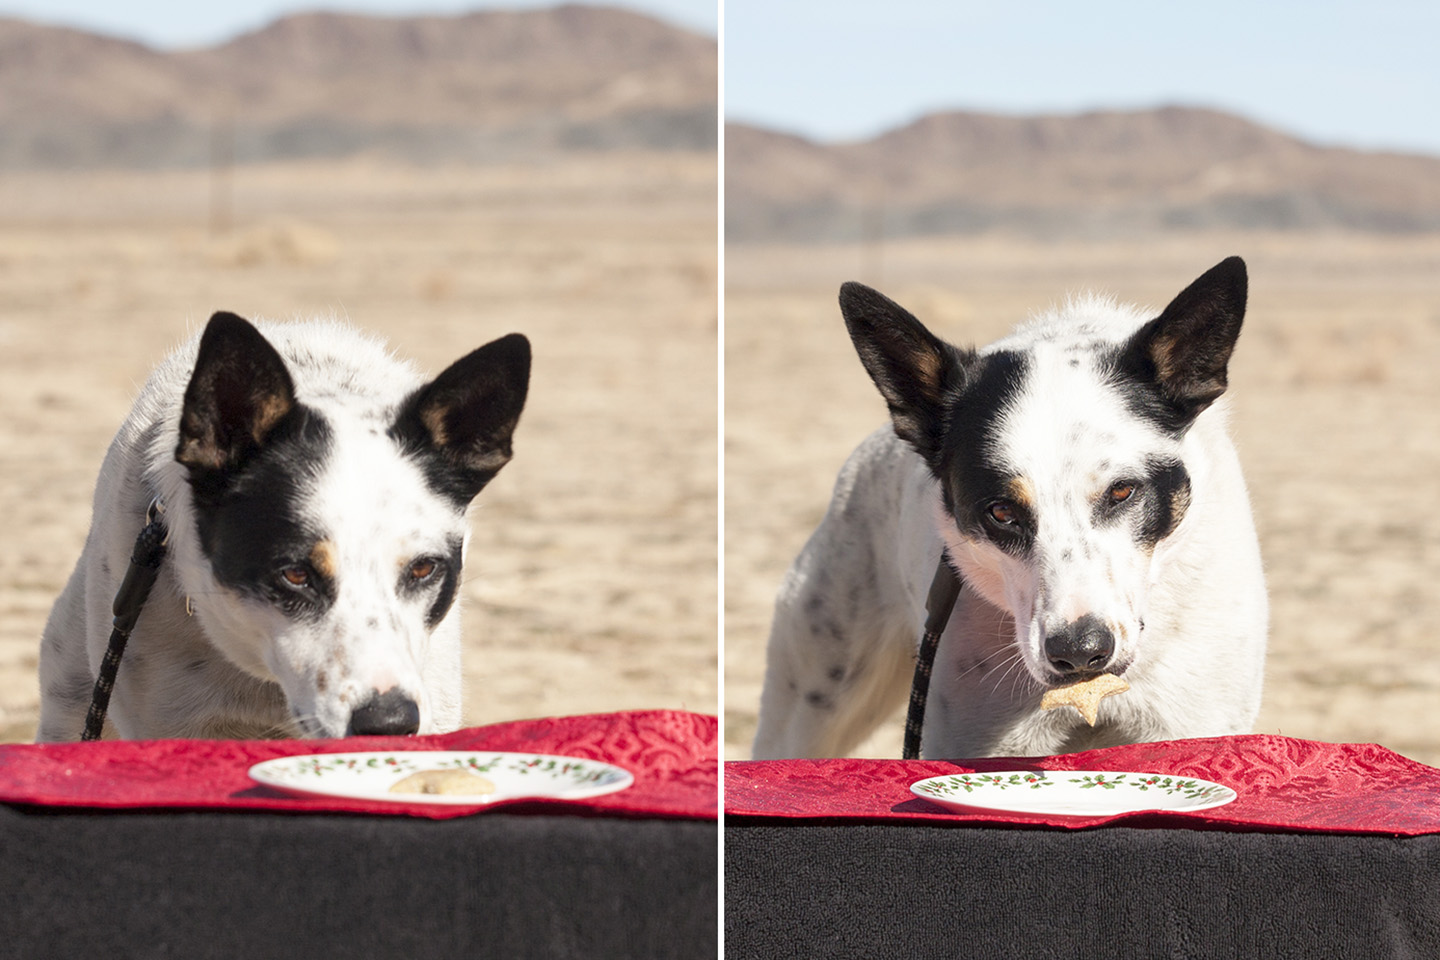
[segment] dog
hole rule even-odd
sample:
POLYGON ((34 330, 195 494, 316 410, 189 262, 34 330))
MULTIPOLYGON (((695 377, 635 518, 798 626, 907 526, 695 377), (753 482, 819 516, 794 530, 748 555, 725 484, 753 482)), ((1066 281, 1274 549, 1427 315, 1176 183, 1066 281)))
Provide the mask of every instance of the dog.
POLYGON ((939 339, 903 308, 872 289, 851 282, 840 289, 840 307, 860 359, 888 405, 892 424, 868 437, 844 464, 825 517, 787 573, 776 602, 753 754, 756 758, 844 756, 904 699, 912 677, 928 591, 942 555, 963 584, 936 653, 920 750, 922 757, 1042 756, 1133 742, 1249 732, 1260 704, 1269 611, 1260 551, 1238 457, 1226 431, 1227 368, 1242 325, 1249 281, 1243 260, 1231 257, 1199 276, 1156 317, 1094 295, 1070 301, 983 350, 960 349, 939 339), (1041 710, 1044 692, 1104 673, 1124 676, 1130 691, 1102 700, 1094 727, 1072 709, 1041 710))
POLYGON ((107 733, 126 738, 239 738, 422 734, 456 729, 461 721, 461 637, 457 595, 468 534, 468 504, 512 457, 512 436, 529 390, 530 346, 525 337, 512 333, 470 353, 427 382, 378 341, 336 321, 255 325, 231 313, 216 313, 201 333, 156 368, 107 452, 96 486, 91 527, 83 552, 45 627, 40 651, 40 741, 79 740, 111 628, 111 608, 152 501, 162 511, 169 538, 157 580, 125 650, 110 704, 107 733))

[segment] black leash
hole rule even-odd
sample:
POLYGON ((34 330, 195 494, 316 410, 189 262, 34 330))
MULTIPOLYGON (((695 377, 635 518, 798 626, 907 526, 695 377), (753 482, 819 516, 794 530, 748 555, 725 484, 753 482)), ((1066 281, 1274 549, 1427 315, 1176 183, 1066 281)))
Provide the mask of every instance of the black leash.
POLYGON ((164 507, 156 497, 146 511, 146 523, 137 537, 127 571, 113 603, 113 628, 108 647, 95 684, 81 740, 88 741, 100 738, 120 661, 129 638, 158 575, 166 550, 168 531, 163 519, 164 507))
POLYGON ((905 727, 903 759, 918 759, 931 674, 938 644, 948 622, 962 585, 960 574, 951 567, 942 553, 926 599, 927 618, 918 653, 905 727))

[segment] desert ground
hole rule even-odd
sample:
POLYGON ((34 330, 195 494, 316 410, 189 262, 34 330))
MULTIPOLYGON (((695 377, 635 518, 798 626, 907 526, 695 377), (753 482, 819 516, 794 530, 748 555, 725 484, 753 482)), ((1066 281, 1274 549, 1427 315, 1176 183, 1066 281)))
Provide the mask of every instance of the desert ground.
POLYGON ((529 335, 535 355, 529 402, 516 434, 514 460, 476 500, 463 594, 467 723, 636 708, 680 708, 712 714, 717 710, 717 372, 716 164, 713 156, 673 154, 571 156, 514 166, 407 168, 367 160, 236 168, 227 179, 205 172, 0 174, 0 507, 6 516, 0 554, 0 739, 32 738, 38 715, 37 650, 44 619, 78 556, 90 521, 92 489, 104 451, 153 363, 222 309, 271 320, 336 315, 385 338, 432 374, 486 341, 515 330, 529 335))
MULTIPOLYGON (((907 306, 934 329, 958 342, 987 343, 1036 310, 1088 288, 1158 309, 1209 266, 1234 253, 1246 257, 1251 279, 1249 312, 1231 371, 1232 428, 1246 472, 1266 563, 1271 602, 1271 634, 1264 700, 1255 731, 1329 741, 1378 742, 1421 762, 1440 763, 1440 378, 1440 237, 1381 238, 1344 235, 1196 235, 1138 241, 1070 243, 1000 238, 908 241, 862 247, 728 247, 725 268, 725 685, 726 757, 745 759, 754 730, 772 600, 781 576, 823 513, 836 472, 853 446, 887 418, 883 404, 855 357, 835 305, 836 288, 847 278, 869 282, 907 306)), ((902 717, 897 713, 856 752, 858 756, 900 756, 902 717)))

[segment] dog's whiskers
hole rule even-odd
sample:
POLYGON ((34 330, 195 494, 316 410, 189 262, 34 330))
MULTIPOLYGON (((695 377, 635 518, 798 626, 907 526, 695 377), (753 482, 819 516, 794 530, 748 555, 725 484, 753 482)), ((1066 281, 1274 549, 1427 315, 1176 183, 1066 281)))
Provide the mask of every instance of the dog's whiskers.
POLYGON ((1017 667, 1022 666, 1022 660, 1018 653, 1008 660, 1010 661, 1005 665, 1005 669, 998 675, 992 688, 992 694, 996 693, 1005 680, 1012 677, 1017 667))
POLYGON ((1018 694, 1021 690, 1021 685, 1027 681, 1033 684, 1033 680, 1030 676, 1028 670, 1024 669, 1024 661, 1020 651, 1014 650, 1008 658, 1003 670, 998 675, 991 691, 992 694, 997 693, 1000 687, 1008 677, 1011 683, 1011 695, 1018 694))
POLYGON ((1002 648, 986 656, 981 658, 972 665, 955 676, 956 680, 963 679, 975 671, 985 666, 996 657, 998 657, 1007 653, 1007 649, 1002 648))
POLYGON ((308 721, 315 719, 314 715, 303 715, 280 721, 261 731, 257 737, 261 739, 302 739, 308 735, 308 721))
POLYGON ((1037 691, 1040 686, 1027 669, 1021 669, 1014 674, 1012 678, 1012 685, 1011 689, 1012 695, 1018 697, 1022 692, 1022 684, 1026 691, 1037 691))

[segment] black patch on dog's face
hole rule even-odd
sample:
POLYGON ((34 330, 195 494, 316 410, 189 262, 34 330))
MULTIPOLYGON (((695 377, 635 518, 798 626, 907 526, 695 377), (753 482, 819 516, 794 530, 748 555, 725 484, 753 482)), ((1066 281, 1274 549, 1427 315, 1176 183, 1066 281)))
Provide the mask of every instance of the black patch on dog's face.
POLYGON ((1028 364, 1024 353, 1003 351, 985 356, 970 368, 963 387, 949 400, 944 419, 949 424, 931 468, 940 482, 945 509, 954 517, 960 530, 971 538, 989 540, 1008 552, 1022 555, 1033 541, 1037 524, 1028 504, 1015 495, 1013 474, 996 463, 991 453, 996 444, 1002 418, 1024 383, 1028 364), (1013 507, 1013 513, 995 508, 1002 503, 1013 507), (1014 517, 1010 523, 1001 522, 996 515, 1014 517))
POLYGON ((203 551, 220 583, 238 592, 266 600, 296 619, 322 615, 335 600, 336 586, 331 577, 311 563, 311 553, 323 532, 309 528, 299 510, 334 442, 330 427, 321 414, 299 404, 271 432, 264 446, 237 472, 204 476, 199 486, 192 477, 197 529, 203 551), (288 570, 304 583, 291 583, 283 574, 288 570))
POLYGON ((419 598, 433 592, 434 598, 427 612, 425 621, 428 629, 433 629, 446 615, 452 607, 456 597, 462 564, 463 541, 459 536, 449 539, 447 554, 418 557, 400 573, 399 595, 419 598), (426 576, 415 576, 421 570, 429 570, 426 576))
POLYGON ((1139 542, 1152 548, 1172 533, 1182 520, 1190 504, 1191 486, 1189 475, 1183 464, 1177 461, 1156 461, 1149 464, 1150 471, 1146 486, 1142 518, 1138 533, 1139 542))
POLYGON ((888 405, 896 434, 918 451, 940 483, 945 507, 968 537, 988 540, 1015 554, 1027 552, 1035 534, 1035 519, 1014 495, 1013 475, 996 464, 992 455, 1001 419, 1028 375, 1028 358, 1020 352, 1002 351, 982 356, 956 347, 936 337, 910 313, 889 298, 861 284, 848 283, 841 287, 840 307, 860 359, 888 405), (992 510, 992 505, 1014 502, 1016 510, 992 510))
POLYGON ((1112 526, 1119 523, 1130 523, 1135 542, 1151 550, 1173 532, 1183 518, 1189 506, 1191 491, 1189 474, 1182 463, 1172 459, 1153 458, 1147 461, 1141 475, 1119 477, 1096 499, 1091 520, 1096 527, 1112 526), (1129 489, 1129 495, 1119 502, 1111 496, 1111 490, 1129 489))

